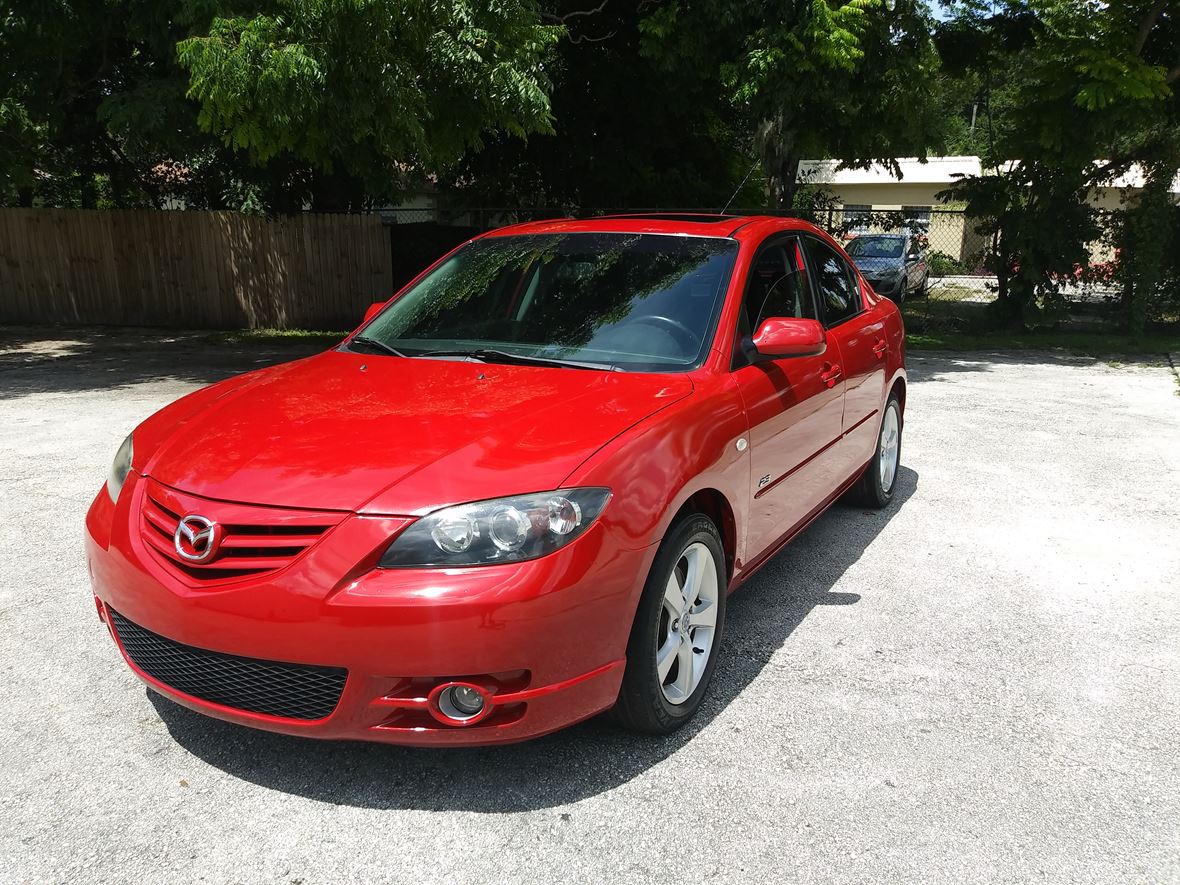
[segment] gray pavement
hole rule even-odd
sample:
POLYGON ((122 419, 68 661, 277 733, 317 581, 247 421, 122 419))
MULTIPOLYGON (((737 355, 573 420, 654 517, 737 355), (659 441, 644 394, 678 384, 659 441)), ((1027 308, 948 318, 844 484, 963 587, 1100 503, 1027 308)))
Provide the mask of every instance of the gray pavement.
POLYGON ((210 721, 149 694, 127 671, 93 612, 81 550, 82 517, 125 433, 148 413, 198 385, 261 363, 300 355, 299 347, 219 346, 195 337, 83 332, 0 334, 0 882, 558 882, 1180 882, 1180 387, 1167 364, 1122 366, 1044 355, 914 355, 898 499, 882 514, 839 505, 823 517, 731 601, 724 655, 703 713, 689 728, 664 740, 631 736, 597 720, 532 743, 497 749, 436 751, 302 741, 210 721))

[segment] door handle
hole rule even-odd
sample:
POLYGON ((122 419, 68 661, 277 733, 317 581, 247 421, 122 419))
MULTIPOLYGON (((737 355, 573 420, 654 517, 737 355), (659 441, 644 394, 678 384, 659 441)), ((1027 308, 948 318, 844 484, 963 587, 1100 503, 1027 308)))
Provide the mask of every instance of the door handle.
POLYGON ((842 372, 839 365, 834 365, 830 363, 826 363, 820 375, 820 379, 824 382, 829 389, 833 388, 841 376, 842 372))
POLYGON ((880 339, 873 345, 872 350, 878 359, 883 358, 887 352, 888 346, 887 342, 883 339, 880 339))

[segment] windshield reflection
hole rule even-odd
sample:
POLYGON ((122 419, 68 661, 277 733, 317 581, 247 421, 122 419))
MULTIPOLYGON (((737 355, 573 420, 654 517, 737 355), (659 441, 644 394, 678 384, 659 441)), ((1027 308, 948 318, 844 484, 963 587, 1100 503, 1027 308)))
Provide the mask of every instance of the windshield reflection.
POLYGON ((571 362, 634 371, 683 371, 698 365, 706 354, 737 251, 736 240, 632 233, 567 233, 484 238, 468 244, 397 299, 364 330, 364 336, 412 357, 441 351, 448 355, 477 352, 487 362, 510 356, 571 362))

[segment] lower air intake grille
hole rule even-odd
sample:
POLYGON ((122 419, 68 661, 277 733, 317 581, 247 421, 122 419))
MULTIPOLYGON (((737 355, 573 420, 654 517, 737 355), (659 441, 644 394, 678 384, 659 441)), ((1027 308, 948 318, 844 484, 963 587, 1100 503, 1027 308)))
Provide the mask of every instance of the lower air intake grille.
POLYGON ((118 638, 131 661, 145 673, 171 688, 199 699, 250 712, 301 720, 316 720, 328 716, 336 707, 343 690, 347 674, 346 669, 276 662, 235 656, 201 649, 170 640, 135 624, 111 609, 110 613, 118 638))

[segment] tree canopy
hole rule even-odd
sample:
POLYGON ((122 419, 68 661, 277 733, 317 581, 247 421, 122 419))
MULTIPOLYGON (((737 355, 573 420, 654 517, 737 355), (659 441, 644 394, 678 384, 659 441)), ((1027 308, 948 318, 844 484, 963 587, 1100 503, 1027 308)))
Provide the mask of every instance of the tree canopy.
POLYGON ((152 205, 179 191, 189 206, 217 205, 291 210, 310 202, 324 208, 358 207, 363 201, 392 199, 408 176, 429 173, 454 163, 492 131, 522 135, 552 131, 547 68, 562 29, 544 23, 533 0, 499 0, 494 4, 449 0, 256 0, 246 3, 200 0, 10 0, 0 26, 0 192, 6 202, 93 205, 152 205))
POLYGON ((1173 220, 1168 192, 1180 162, 1180 4, 1166 0, 1134 0, 1116 5, 1082 0, 1009 0, 998 8, 973 0, 953 5, 953 18, 939 30, 938 43, 951 72, 975 86, 985 105, 988 137, 980 143, 987 173, 952 186, 947 196, 966 201, 969 213, 980 219, 993 244, 986 259, 998 278, 997 320, 1006 324, 1024 324, 1057 307, 1060 282, 1088 262, 1088 245, 1106 233, 1120 251, 1127 325, 1141 327, 1147 306, 1162 281, 1163 255, 1180 243, 1172 238, 1173 220), (1090 191, 1135 168, 1146 176, 1146 188, 1111 217, 1101 217, 1087 199, 1090 191))
POLYGON ((790 209, 796 191, 799 162, 806 158, 837 157, 849 165, 866 166, 875 161, 894 166, 897 156, 926 156, 928 149, 941 143, 946 132, 935 88, 940 62, 931 39, 931 21, 928 5, 907 0, 798 0, 773 4, 749 0, 671 0, 643 20, 644 48, 676 81, 715 78, 741 129, 752 137, 752 146, 764 167, 772 206, 790 209))

